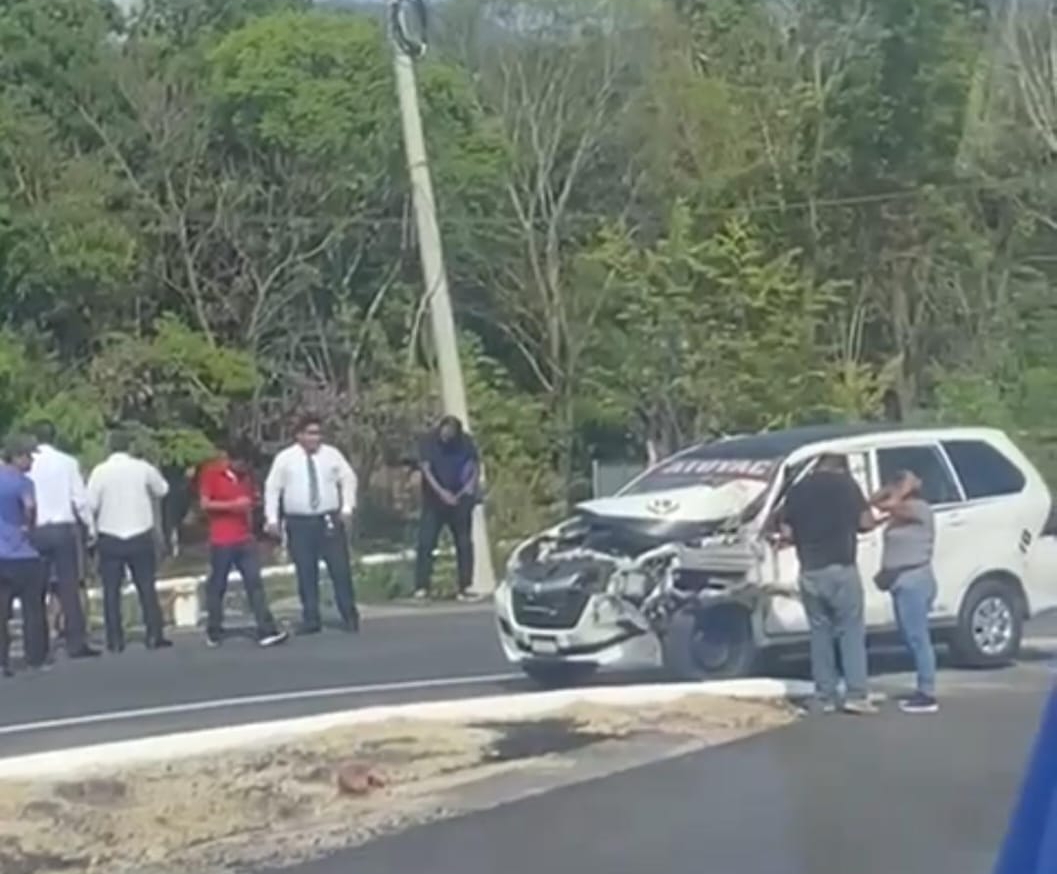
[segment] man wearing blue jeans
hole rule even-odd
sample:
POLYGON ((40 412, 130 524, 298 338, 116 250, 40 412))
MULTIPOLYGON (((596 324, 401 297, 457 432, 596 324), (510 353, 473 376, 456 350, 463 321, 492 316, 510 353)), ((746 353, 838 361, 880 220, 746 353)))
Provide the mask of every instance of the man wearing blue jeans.
POLYGON ((857 565, 857 537, 859 532, 873 529, 877 523, 862 492, 848 472, 846 459, 841 455, 826 454, 819 459, 813 472, 794 486, 788 494, 782 517, 782 535, 795 544, 801 568, 799 587, 809 626, 812 672, 818 698, 824 712, 835 712, 839 707, 838 682, 835 648, 839 645, 846 688, 843 710, 858 714, 876 713, 876 707, 869 701, 863 587, 857 565))

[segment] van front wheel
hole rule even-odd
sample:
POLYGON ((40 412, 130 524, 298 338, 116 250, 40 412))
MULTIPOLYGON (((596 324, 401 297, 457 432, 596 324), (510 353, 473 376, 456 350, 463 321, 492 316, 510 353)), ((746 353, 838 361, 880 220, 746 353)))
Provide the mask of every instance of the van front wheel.
POLYGON ((959 621, 951 642, 951 649, 957 663, 969 667, 995 667, 1005 665, 1016 659, 1019 654, 1023 631, 1024 607, 1016 586, 1005 580, 994 577, 985 577, 973 585, 965 599, 959 614, 959 621))
POLYGON ((752 674, 758 662, 758 651, 753 637, 750 613, 738 605, 724 605, 688 613, 680 613, 673 617, 663 640, 664 667, 677 679, 689 681, 738 678, 752 674))

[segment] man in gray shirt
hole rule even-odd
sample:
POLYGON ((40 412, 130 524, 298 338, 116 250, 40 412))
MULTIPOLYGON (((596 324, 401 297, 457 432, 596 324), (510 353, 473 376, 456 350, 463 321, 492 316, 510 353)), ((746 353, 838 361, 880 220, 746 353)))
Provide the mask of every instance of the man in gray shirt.
POLYGON ((936 660, 929 629, 929 613, 937 593, 937 583, 932 566, 935 536, 934 512, 921 495, 921 482, 911 471, 901 471, 895 480, 874 496, 873 503, 885 516, 884 541, 881 571, 877 578, 877 585, 891 593, 897 624, 915 663, 917 678, 917 691, 900 702, 900 708, 907 713, 934 713, 939 709, 935 695, 936 673, 936 660))

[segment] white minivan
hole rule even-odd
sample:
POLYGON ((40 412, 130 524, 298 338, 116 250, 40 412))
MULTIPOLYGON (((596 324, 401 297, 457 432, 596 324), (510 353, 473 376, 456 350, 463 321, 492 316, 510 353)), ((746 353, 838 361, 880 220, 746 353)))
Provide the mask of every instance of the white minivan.
MULTIPOLYGON (((1057 607, 1057 525, 1048 488, 1037 470, 1004 433, 984 428, 906 428, 877 425, 836 425, 801 428, 728 438, 691 447, 651 467, 614 496, 582 503, 573 517, 519 545, 494 596, 499 637, 508 659, 542 682, 564 682, 603 667, 664 666, 681 679, 742 676, 754 670, 765 652, 804 644, 808 625, 797 591, 798 565, 794 549, 776 547, 766 529, 792 484, 808 473, 821 453, 841 453, 867 496, 902 470, 912 470, 923 482, 923 496, 935 509, 937 530, 935 568, 940 590, 931 615, 937 641, 949 644, 960 663, 981 666, 1004 664, 1018 656, 1024 620, 1034 613, 1057 607)), ((858 559, 865 589, 865 616, 872 638, 896 631, 891 598, 872 584, 881 559, 880 530, 860 535, 858 559)))

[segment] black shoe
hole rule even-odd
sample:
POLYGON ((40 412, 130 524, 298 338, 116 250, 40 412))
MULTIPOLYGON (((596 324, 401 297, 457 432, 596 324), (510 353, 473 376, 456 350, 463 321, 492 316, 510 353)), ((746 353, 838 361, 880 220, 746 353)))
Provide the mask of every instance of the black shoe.
POLYGON ((96 658, 101 656, 101 651, 88 645, 84 645, 76 650, 70 651, 68 654, 68 658, 73 659, 81 659, 96 658))
POLYGON ((322 626, 318 624, 313 624, 311 625, 303 623, 297 627, 295 632, 297 636, 309 636, 319 634, 322 630, 322 626))
POLYGON ((174 645, 168 638, 161 637, 146 640, 146 648, 150 650, 157 650, 170 648, 174 645))
POLYGON ((918 692, 900 702, 899 706, 902 712, 910 714, 930 714, 938 712, 939 706, 935 697, 921 692, 918 692))
POLYGON ((341 627, 344 632, 355 634, 360 632, 360 618, 358 612, 357 612, 344 619, 341 624, 341 627))
POLYGON ((223 642, 223 632, 215 632, 207 631, 205 637, 207 647, 212 648, 219 648, 223 642))
POLYGON ((9 666, 5 665, 0 668, 0 676, 6 678, 10 678, 14 676, 13 670, 9 666))
POLYGON ((123 642, 107 642, 107 650, 113 654, 119 654, 124 652, 125 648, 125 643, 123 642))

